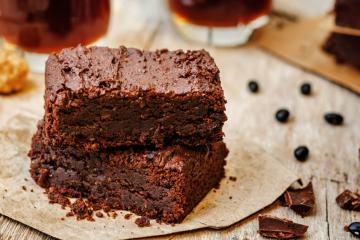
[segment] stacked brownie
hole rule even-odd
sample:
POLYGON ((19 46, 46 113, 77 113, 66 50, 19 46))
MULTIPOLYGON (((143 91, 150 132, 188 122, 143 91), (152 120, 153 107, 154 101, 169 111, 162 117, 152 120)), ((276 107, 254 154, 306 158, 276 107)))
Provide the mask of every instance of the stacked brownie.
POLYGON ((39 122, 37 131, 33 138, 30 154, 31 162, 31 175, 41 187, 54 189, 63 196, 87 198, 89 202, 103 208, 123 209, 168 223, 180 222, 215 185, 223 178, 225 161, 228 151, 222 140, 223 136, 222 128, 225 121, 225 101, 219 78, 219 71, 210 55, 205 51, 176 51, 160 50, 151 52, 122 47, 115 49, 100 47, 80 47, 65 49, 58 53, 50 56, 46 64, 45 116, 43 120, 39 122))
MULTIPOLYGON (((356 36, 339 33, 331 33, 324 46, 325 50, 335 55, 336 59, 339 63, 348 63, 360 68, 360 36, 356 36)), ((359 16, 360 10, 360 0, 337 0, 335 6, 335 13, 336 15, 335 24, 341 27, 345 27, 355 29, 360 31, 360 20, 359 16)))

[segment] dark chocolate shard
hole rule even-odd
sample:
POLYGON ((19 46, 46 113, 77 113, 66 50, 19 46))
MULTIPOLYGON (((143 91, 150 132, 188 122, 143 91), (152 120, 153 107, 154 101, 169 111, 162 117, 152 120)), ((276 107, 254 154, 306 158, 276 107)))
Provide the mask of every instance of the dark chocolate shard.
POLYGON ((312 184, 311 181, 305 188, 301 189, 288 189, 284 194, 284 198, 286 205, 296 212, 302 216, 305 216, 309 214, 313 209, 315 205, 315 197, 312 184))
POLYGON ((360 211, 360 194, 353 192, 347 189, 339 195, 337 196, 336 201, 339 206, 344 209, 358 211, 360 211))
POLYGON ((305 234, 308 228, 308 226, 300 224, 295 223, 289 220, 265 215, 262 215, 258 217, 259 223, 259 232, 261 236, 266 237, 280 239, 287 239, 303 237, 305 234))

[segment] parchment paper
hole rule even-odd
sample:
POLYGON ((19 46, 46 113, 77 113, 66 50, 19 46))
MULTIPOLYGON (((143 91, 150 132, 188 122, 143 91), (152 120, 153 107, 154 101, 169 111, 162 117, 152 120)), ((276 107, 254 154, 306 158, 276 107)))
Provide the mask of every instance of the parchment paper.
POLYGON ((322 47, 327 38, 333 30, 337 31, 334 27, 334 15, 327 15, 321 17, 305 20, 301 20, 295 23, 289 22, 279 24, 278 18, 276 21, 276 19, 264 29, 261 32, 255 40, 260 46, 274 53, 287 60, 315 73, 319 74, 340 85, 360 94, 360 70, 348 64, 338 64, 335 59, 334 55, 328 53, 323 51, 322 47))
MULTIPOLYGON (((275 201, 297 178, 280 164, 273 156, 269 156, 266 152, 250 142, 245 142, 237 131, 231 131, 232 127, 228 125, 225 140, 228 146, 230 153, 227 159, 226 176, 222 181, 218 190, 210 192, 206 197, 183 222, 174 226, 159 224, 152 220, 150 227, 140 228, 134 223, 136 214, 129 220, 124 220, 125 211, 118 211, 119 216, 114 219, 107 217, 101 219, 95 217, 96 222, 78 221, 73 218, 66 218, 65 214, 69 211, 64 210, 58 205, 50 205, 43 189, 37 186, 31 179, 28 171, 29 167, 29 161, 27 154, 32 134, 35 130, 37 120, 41 118, 42 114, 43 78, 32 74, 37 80, 33 82, 31 89, 26 93, 20 94, 6 98, 0 98, 0 113, 3 118, 2 128, 0 135, 0 213, 50 235, 62 239, 125 239, 161 235, 203 228, 221 228, 229 226, 255 213, 275 201), (228 176, 235 176, 238 180, 230 181, 228 176), (65 216, 65 220, 60 219, 65 216)), ((237 121, 230 121, 232 116, 228 114, 230 124, 237 121)))

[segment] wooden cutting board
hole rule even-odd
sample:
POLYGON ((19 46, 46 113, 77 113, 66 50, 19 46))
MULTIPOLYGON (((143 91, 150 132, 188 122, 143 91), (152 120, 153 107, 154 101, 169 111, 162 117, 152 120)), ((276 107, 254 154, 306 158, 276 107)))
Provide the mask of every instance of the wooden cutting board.
POLYGON ((255 38, 255 42, 263 48, 298 66, 321 76, 353 91, 360 94, 360 70, 347 64, 338 64, 335 59, 334 56, 323 51, 322 47, 334 26, 334 15, 327 15, 321 17, 293 22, 287 21, 284 19, 274 18, 272 22, 259 33, 255 38))

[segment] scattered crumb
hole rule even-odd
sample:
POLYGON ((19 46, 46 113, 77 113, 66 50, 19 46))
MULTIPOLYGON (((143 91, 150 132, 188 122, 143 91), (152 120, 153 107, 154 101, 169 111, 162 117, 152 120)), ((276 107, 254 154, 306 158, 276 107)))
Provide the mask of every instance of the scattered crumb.
POLYGON ((63 217, 61 218, 59 219, 63 221, 66 219, 63 217))
POLYGON ((216 189, 213 189, 213 192, 216 193, 216 189))
POLYGON ((84 200, 80 198, 81 199, 78 199, 70 206, 71 210, 76 216, 78 220, 85 219, 90 221, 94 221, 94 219, 92 217, 93 211, 91 207, 84 200))
POLYGON ((27 190, 26 186, 22 186, 22 188, 24 191, 28 191, 27 190))
POLYGON ((139 227, 146 227, 150 226, 150 220, 146 217, 140 217, 139 219, 138 217, 135 221, 135 222, 138 226, 139 227))
POLYGON ((113 212, 111 217, 114 219, 119 215, 115 212, 113 212))
POLYGON ((29 191, 34 192, 34 190, 32 189, 29 191))
POLYGON ((8 190, 6 189, 3 190, 6 192, 8 192, 8 190))
POLYGON ((344 225, 344 230, 345 232, 349 232, 348 225, 344 225))
POLYGON ((106 206, 103 208, 104 212, 108 213, 111 209, 109 206, 106 206))
POLYGON ((24 181, 28 181, 28 179, 26 178, 24 178, 24 181))
POLYGON ((101 218, 105 217, 104 216, 102 212, 96 212, 95 216, 96 214, 96 217, 101 218))
POLYGON ((231 181, 236 181, 238 179, 236 177, 232 176, 230 176, 229 179, 231 181))
POLYGON ((129 220, 131 218, 132 214, 127 214, 123 217, 127 220, 129 220))
POLYGON ((48 189, 46 189, 46 191, 48 195, 49 203, 52 204, 57 203, 61 205, 64 210, 65 208, 66 207, 71 205, 71 204, 69 199, 61 194, 56 188, 51 187, 48 189))
POLYGON ((232 197, 232 196, 230 196, 229 198, 231 201, 232 197))
POLYGON ((74 215, 74 213, 72 212, 68 212, 66 215, 66 217, 73 217, 74 215))
POLYGON ((171 226, 174 227, 175 225, 175 223, 172 223, 171 226))

